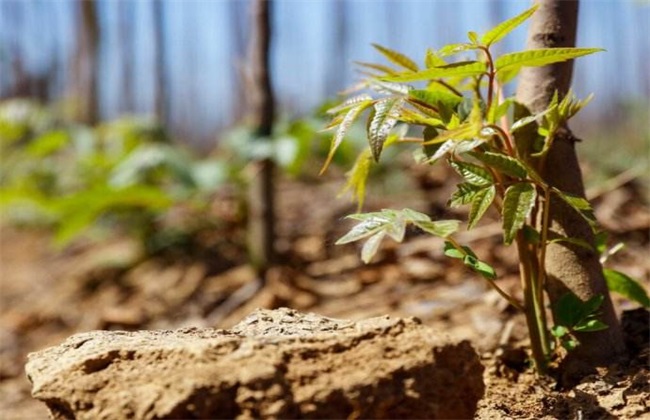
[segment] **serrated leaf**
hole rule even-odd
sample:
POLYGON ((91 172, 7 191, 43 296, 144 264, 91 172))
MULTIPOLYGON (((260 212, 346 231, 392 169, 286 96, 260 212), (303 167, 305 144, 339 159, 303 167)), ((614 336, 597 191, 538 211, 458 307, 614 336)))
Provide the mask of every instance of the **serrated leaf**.
POLYGON ((512 31, 532 16, 533 13, 538 9, 539 5, 534 5, 534 6, 520 14, 497 25, 482 36, 481 43, 488 47, 493 44, 497 43, 512 31))
POLYGON ((467 43, 456 43, 454 44, 450 44, 442 47, 437 53, 442 57, 451 55, 470 50, 474 50, 478 49, 478 46, 467 43))
POLYGON ((462 176, 465 181, 471 184, 479 186, 485 186, 492 185, 494 181, 489 171, 477 165, 465 162, 457 161, 450 161, 450 165, 462 176))
POLYGON ((362 67, 379 71, 388 75, 396 74, 397 72, 396 70, 388 66, 380 64, 374 63, 363 62, 355 61, 354 63, 359 66, 362 67))
POLYGON ((457 207, 471 203, 473 199, 477 192, 481 190, 481 187, 465 182, 457 184, 457 189, 452 195, 448 203, 449 207, 457 207))
POLYGON ((430 144, 426 142, 423 145, 423 150, 428 159, 427 158, 426 163, 433 164, 443 157, 453 149, 456 143, 453 140, 449 140, 443 143, 434 143, 430 144))
POLYGON ((363 111, 370 106, 374 102, 371 100, 366 100, 351 108, 346 114, 333 138, 327 158, 320 172, 321 176, 326 171, 332 160, 336 151, 345 137, 345 135, 350 127, 363 111))
POLYGON ((409 82, 436 79, 448 77, 468 77, 475 76, 486 73, 487 69, 487 65, 484 62, 470 61, 469 61, 444 65, 413 73, 402 73, 397 75, 384 77, 383 80, 395 82, 409 82))
POLYGON ((353 198, 357 201, 359 210, 363 207, 365 196, 366 186, 369 173, 372 162, 372 157, 370 149, 365 149, 358 156, 351 170, 347 172, 346 176, 347 178, 346 184, 341 192, 344 193, 348 191, 352 191, 353 198))
POLYGON ((382 241, 386 234, 386 231, 380 231, 369 238, 364 244, 361 251, 361 258, 364 263, 368 264, 371 260, 376 254, 382 241))
POLYGON ((338 114, 348 110, 362 103, 363 102, 372 101, 373 98, 367 94, 360 94, 347 99, 342 103, 334 107, 330 108, 326 111, 327 114, 332 115, 338 114))
POLYGON ((391 95, 408 95, 409 91, 413 89, 411 86, 400 83, 396 83, 383 80, 373 79, 368 82, 369 87, 379 93, 391 95))
POLYGON ((570 206, 584 218, 589 224, 593 230, 596 226, 596 220, 593 214, 593 211, 589 202, 584 198, 568 194, 561 191, 556 188, 553 188, 552 191, 570 206))
POLYGON ((544 48, 506 54, 499 57, 495 63, 496 72, 501 72, 510 68, 533 67, 543 66, 573 59, 604 50, 599 48, 544 48))
POLYGON ((378 161, 387 138, 390 132, 397 122, 397 118, 399 114, 399 110, 404 101, 400 98, 392 98, 376 102, 374 107, 375 113, 372 118, 368 127, 368 137, 374 161, 378 161))
POLYGON ((474 196, 472 200, 472 204, 468 218, 468 230, 473 228, 478 222, 482 217, 492 203, 496 195, 496 189, 494 185, 493 185, 477 192, 474 196))
POLYGON ((392 222, 388 219, 380 215, 376 215, 365 220, 355 226, 345 235, 335 242, 337 245, 349 243, 371 236, 381 231, 386 225, 392 222))
POLYGON ((450 235, 458 230, 459 224, 460 222, 456 220, 423 221, 420 220, 414 220, 412 223, 424 231, 431 234, 435 236, 444 238, 450 235))
POLYGON ((513 241, 518 230, 522 228, 535 203, 537 194, 534 185, 527 183, 519 183, 508 187, 504 196, 502 212, 504 239, 505 244, 509 245, 513 241))
POLYGON ((540 119, 543 116, 555 110, 556 106, 551 106, 543 111, 539 113, 522 118, 518 120, 511 126, 510 131, 512 132, 516 131, 525 126, 540 119))
POLYGON ((603 271, 609 290, 616 292, 625 297, 638 303, 647 308, 650 307, 650 298, 644 288, 635 280, 621 272, 610 269, 604 269, 603 271))
POLYGON ((408 208, 404 208, 402 211, 403 217, 407 220, 412 222, 419 221, 431 221, 430 217, 429 216, 425 214, 408 208))
POLYGON ((406 69, 416 72, 420 69, 415 62, 405 55, 393 50, 382 46, 377 44, 372 44, 374 48, 375 48, 391 62, 406 69))
POLYGON ((442 121, 438 119, 423 115, 413 111, 407 108, 401 108, 397 119, 401 122, 412 125, 421 125, 427 127, 434 127, 442 125, 442 121))
POLYGON ((456 142, 472 139, 478 135, 476 128, 469 123, 464 123, 456 128, 444 131, 434 138, 430 140, 423 142, 423 145, 426 145, 439 143, 443 143, 449 140, 456 142))
POLYGON ((527 178, 528 172, 523 163, 517 159, 500 153, 486 152, 481 153, 472 153, 471 156, 506 175, 517 178, 527 178))
POLYGON ((429 105, 435 109, 438 109, 442 105, 450 109, 454 108, 462 101, 462 97, 458 97, 458 96, 443 90, 437 89, 428 89, 424 90, 413 90, 409 91, 409 96, 414 99, 425 104, 429 105))

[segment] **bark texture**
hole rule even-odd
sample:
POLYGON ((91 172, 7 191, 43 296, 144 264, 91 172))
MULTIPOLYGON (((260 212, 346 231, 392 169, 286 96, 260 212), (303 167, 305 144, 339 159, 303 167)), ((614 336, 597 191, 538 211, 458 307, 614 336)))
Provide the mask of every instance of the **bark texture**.
MULTIPOLYGON (((253 28, 253 34, 250 51, 251 91, 251 113, 255 124, 257 141, 270 141, 275 113, 275 106, 270 71, 271 19, 271 8, 272 4, 270 0, 255 0, 253 4, 252 22, 253 28)), ((263 278, 267 268, 274 262, 274 241, 275 237, 274 226, 275 217, 274 204, 274 163, 271 157, 254 162, 250 188, 249 205, 249 257, 258 274, 263 278)))
MULTIPOLYGON (((599 318, 609 326, 608 330, 579 334, 581 344, 567 359, 565 368, 568 375, 575 376, 587 372, 595 367, 613 363, 625 350, 622 332, 611 301, 597 252, 565 244, 550 244, 547 253, 546 266, 548 277, 547 290, 552 304, 569 289, 583 300, 602 294, 605 298, 599 318)), ((578 1, 548 0, 539 0, 540 7, 533 17, 528 35, 527 49, 556 47, 575 47, 578 12, 578 1)), ((573 60, 545 67, 525 68, 521 72, 517 95, 518 101, 524 104, 534 113, 544 110, 550 102, 555 91, 562 97, 568 92, 571 82, 573 67, 573 60)), ((583 182, 575 148, 576 139, 568 128, 564 127, 555 140, 547 156, 542 175, 549 184, 574 195, 585 197, 583 182)), ((583 239, 593 245, 594 235, 588 223, 572 209, 558 198, 551 201, 551 231, 556 234, 583 239)))

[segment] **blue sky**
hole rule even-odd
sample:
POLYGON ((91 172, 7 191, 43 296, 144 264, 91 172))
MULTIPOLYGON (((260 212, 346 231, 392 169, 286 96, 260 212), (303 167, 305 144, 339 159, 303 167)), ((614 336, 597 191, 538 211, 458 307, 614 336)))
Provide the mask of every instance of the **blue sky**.
MULTIPOLYGON (((272 59, 275 88, 285 109, 294 112, 305 112, 353 82, 355 77, 352 61, 376 61, 381 59, 369 44, 375 42, 394 48, 420 59, 427 47, 439 47, 446 43, 463 41, 468 30, 484 31, 498 21, 517 14, 529 6, 528 1, 345 0, 277 0, 274 5, 274 33, 272 59), (343 9, 344 22, 337 20, 337 8, 343 9), (341 47, 337 39, 344 35, 346 44, 341 47)), ((172 101, 172 123, 182 131, 193 130, 201 137, 210 136, 221 127, 233 123, 238 92, 237 85, 249 31, 246 0, 164 0, 168 92, 172 101)), ((581 2, 578 42, 580 46, 603 47, 607 52, 580 59, 576 66, 575 89, 581 97, 595 91, 596 97, 591 113, 605 108, 608 102, 624 97, 649 98, 650 63, 650 7, 647 2, 628 0, 592 0, 581 2)), ((103 44, 100 69, 102 113, 107 117, 113 117, 125 111, 125 103, 131 103, 133 112, 144 113, 152 111, 154 92, 154 50, 152 0, 98 0, 103 44), (127 78, 131 81, 127 99, 123 87, 127 78), (125 50, 129 51, 127 62, 123 59, 125 50)), ((55 69, 54 96, 63 96, 70 83, 69 63, 75 44, 75 0, 0 0, 0 94, 11 81, 11 62, 19 55, 30 72, 43 72, 52 65, 55 69)), ((519 49, 524 47, 525 28, 520 28, 503 43, 503 50, 519 49)))

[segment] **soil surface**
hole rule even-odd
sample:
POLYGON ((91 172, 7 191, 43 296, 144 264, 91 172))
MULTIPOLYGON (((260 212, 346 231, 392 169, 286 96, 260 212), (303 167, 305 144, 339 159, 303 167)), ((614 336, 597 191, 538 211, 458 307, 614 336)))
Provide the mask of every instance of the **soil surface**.
MULTIPOLYGON (((612 363, 577 384, 562 386, 549 380, 536 380, 528 364, 525 320, 481 280, 442 254, 442 241, 409 230, 402 246, 387 241, 370 265, 360 263, 357 245, 334 246, 334 242, 352 225, 341 217, 356 210, 346 199, 334 200, 342 182, 305 182, 283 181, 279 187, 280 218, 277 228, 282 261, 268 273, 266 284, 259 283, 245 260, 241 226, 234 225, 229 231, 207 232, 201 248, 171 251, 144 259, 138 245, 130 239, 117 236, 109 240, 80 242, 62 251, 52 247, 50 233, 2 226, 0 233, 0 413, 3 419, 47 419, 46 405, 30 397, 31 385, 23 372, 27 353, 60 343, 74 333, 97 330, 175 329, 189 327, 232 327, 256 308, 287 307, 335 318, 355 320, 386 315, 404 318, 414 317, 457 340, 469 340, 479 352, 484 366, 485 396, 480 402, 476 418, 650 418, 650 353, 648 349, 648 312, 617 296, 614 301, 623 321, 630 351, 629 360, 612 363)), ((610 243, 625 242, 627 247, 608 261, 608 266, 625 272, 650 286, 649 230, 650 215, 638 192, 639 188, 633 180, 613 191, 600 191, 594 199, 596 214, 611 235, 610 243)), ((383 185, 385 199, 368 201, 366 210, 409 207, 440 217, 463 217, 463 213, 448 213, 444 205, 449 193, 443 185, 447 172, 412 173, 408 188, 383 185)), ((459 234, 458 241, 471 244, 476 252, 496 267, 501 287, 518 296, 517 260, 513 248, 503 248, 499 224, 488 219, 481 228, 459 234)))

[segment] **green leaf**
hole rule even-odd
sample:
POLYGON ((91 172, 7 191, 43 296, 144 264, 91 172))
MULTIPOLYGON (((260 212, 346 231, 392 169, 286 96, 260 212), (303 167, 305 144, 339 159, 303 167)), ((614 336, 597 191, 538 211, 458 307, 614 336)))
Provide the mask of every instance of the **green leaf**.
POLYGON ((386 231, 380 231, 369 238, 365 243, 362 248, 361 253, 361 258, 364 263, 368 264, 371 260, 376 254, 382 241, 386 234, 386 231))
POLYGON ((374 48, 375 48, 387 58, 391 62, 408 70, 415 72, 417 72, 419 69, 416 63, 408 57, 403 54, 377 44, 372 44, 374 48))
POLYGON ((581 343, 576 339, 572 337, 568 337, 568 338, 565 337, 561 342, 562 346, 569 351, 571 351, 578 347, 581 343))
POLYGON ((582 313, 580 309, 583 303, 576 295, 570 292, 567 292, 558 299, 553 306, 554 313, 557 324, 572 327, 582 318, 582 313))
POLYGON ((486 278, 492 280, 496 279, 496 273, 493 267, 481 260, 472 255, 465 255, 463 258, 463 263, 474 271, 477 272, 486 278))
POLYGON ((374 160, 378 161, 387 138, 390 132, 397 122, 399 111, 404 101, 400 98, 390 98, 376 102, 374 106, 375 112, 368 127, 368 135, 370 146, 374 160))
POLYGON ((486 152, 481 153, 471 153, 471 156, 491 167, 506 175, 517 178, 526 178, 528 174, 526 167, 517 159, 500 153, 486 152))
POLYGON ((477 45, 466 43, 457 43, 453 44, 450 44, 443 47, 437 53, 442 57, 451 55, 470 50, 474 50, 479 49, 477 45))
POLYGON ((362 67, 370 69, 379 71, 388 75, 396 74, 397 72, 396 70, 392 68, 385 65, 373 63, 355 61, 354 63, 359 66, 362 67))
POLYGON ((457 184, 457 190, 452 195, 448 203, 449 206, 453 207, 457 207, 471 203, 473 199, 477 192, 481 190, 481 187, 465 182, 457 184))
POLYGON ((474 256, 474 258, 478 258, 474 252, 467 246, 462 246, 462 250, 457 249, 451 242, 445 240, 444 247, 444 255, 456 259, 464 259, 466 255, 474 256))
POLYGON ((365 149, 358 156, 351 170, 346 173, 347 180, 342 192, 352 191, 352 195, 357 202, 359 211, 363 206, 365 196, 367 181, 371 165, 372 165, 372 157, 370 149, 365 149))
POLYGON ((28 155, 38 158, 48 156, 60 150, 68 144, 70 140, 69 135, 65 130, 56 130, 47 132, 31 140, 25 149, 28 155))
POLYGON ((601 306, 604 301, 604 295, 600 294, 602 295, 597 295, 589 299, 581 305, 580 309, 581 311, 581 315, 580 319, 581 321, 587 318, 587 317, 595 315, 597 311, 601 306))
POLYGON ((447 64, 444 59, 441 58, 436 52, 431 49, 427 49, 426 55, 425 58, 425 65, 427 68, 431 68, 441 66, 443 66, 447 64))
POLYGON ((551 328, 551 334, 556 337, 560 338, 568 334, 569 334, 569 329, 566 327, 562 325, 556 325, 551 328))
POLYGON ((472 204, 469 215, 468 220, 468 230, 473 228, 478 222, 482 217, 492 203, 496 195, 496 189, 494 185, 492 185, 479 191, 475 194, 472 200, 472 204))
MULTIPOLYGON (((392 222, 391 220, 384 215, 379 213, 372 213, 374 214, 355 226, 345 235, 335 242, 337 245, 349 243, 371 236, 381 231, 388 224, 392 222)), ((347 217, 354 218, 355 214, 347 217)))
POLYGON ((563 243, 561 242, 567 243, 578 246, 584 249, 591 251, 595 250, 594 249, 588 242, 584 240, 579 238, 563 237, 557 237, 559 238, 554 238, 548 241, 548 243, 563 243))
POLYGON ((568 60, 605 50, 598 48, 544 48, 506 54, 499 57, 495 63, 496 72, 501 72, 509 68, 532 67, 543 66, 568 60))
POLYGON ((497 120, 506 115, 510 107, 516 100, 512 97, 508 97, 501 103, 496 107, 492 106, 489 112, 488 119, 489 123, 494 124, 497 120))
POLYGON ((488 47, 493 44, 497 43, 513 30, 527 20, 538 9, 538 5, 534 5, 534 6, 520 14, 497 25, 482 36, 481 43, 488 47))
POLYGON ((451 160, 450 164, 463 178, 468 183, 479 186, 486 186, 494 184, 494 181, 489 171, 479 166, 470 163, 451 160))
POLYGON ((329 115, 334 115, 342 113, 343 111, 347 111, 352 108, 364 102, 368 101, 372 101, 373 98, 367 94, 360 94, 347 99, 342 103, 338 105, 331 108, 327 109, 326 113, 329 115))
POLYGON ((418 220, 413 220, 412 223, 422 230, 435 236, 444 238, 452 234, 458 230, 459 225, 459 221, 455 220, 424 221, 418 220))
POLYGON ((593 211, 589 202, 584 198, 568 194, 561 191, 556 188, 552 188, 552 191, 570 206, 584 218, 589 224, 593 229, 595 229, 597 222, 593 214, 593 211))
POLYGON ((511 186, 507 189, 504 197, 502 213, 503 222, 504 242, 508 245, 512 243, 518 230, 523 226, 527 217, 534 206, 537 194, 534 185, 527 183, 519 183, 511 186))
POLYGON ((478 34, 477 33, 473 31, 469 31, 468 34, 468 38, 472 44, 479 44, 478 34))
POLYGON ((329 153, 323 166, 320 172, 321 175, 327 170, 338 148, 342 142, 349 128, 365 109, 369 107, 374 102, 371 100, 365 100, 350 109, 346 114, 332 140, 329 153))
POLYGON ((421 114, 411 110, 407 108, 401 108, 397 117, 398 121, 403 122, 410 125, 419 125, 427 127, 434 127, 442 125, 442 121, 436 118, 432 118, 421 114))
POLYGON ((596 319, 588 319, 581 321, 573 327, 573 330, 579 332, 591 332, 604 330, 608 328, 607 324, 603 323, 603 322, 596 319))
POLYGON ((647 293, 641 284, 625 274, 615 270, 609 269, 604 269, 603 271, 609 290, 613 291, 629 299, 638 303, 647 308, 650 307, 650 299, 647 293))
POLYGON ((404 218, 409 221, 413 222, 414 221, 431 221, 430 217, 429 216, 425 214, 408 208, 404 208, 401 212, 404 218))
POLYGON ((527 242, 531 244, 539 244, 541 240, 541 236, 539 232, 534 228, 533 227, 528 225, 524 225, 523 229, 522 229, 524 237, 526 241, 527 242))
POLYGON ((413 90, 409 91, 409 97, 438 109, 442 105, 450 109, 454 109, 462 101, 462 97, 453 94, 445 90, 439 89, 428 89, 424 90, 413 90))
POLYGON ((511 126, 510 131, 512 132, 516 131, 529 124, 538 120, 543 116, 554 110, 556 106, 551 106, 543 111, 539 113, 532 115, 527 116, 518 120, 511 126))
POLYGON ((464 123, 456 128, 441 132, 435 139, 425 141, 422 145, 427 145, 439 143, 443 143, 449 140, 457 142, 464 140, 468 140, 472 139, 477 136, 477 130, 472 124, 468 123, 464 123))
POLYGON ((395 82, 410 82, 443 78, 448 77, 468 77, 480 75, 486 73, 487 69, 487 65, 483 62, 471 61, 466 61, 464 62, 454 63, 436 67, 413 73, 402 73, 397 75, 384 77, 383 80, 395 82))

